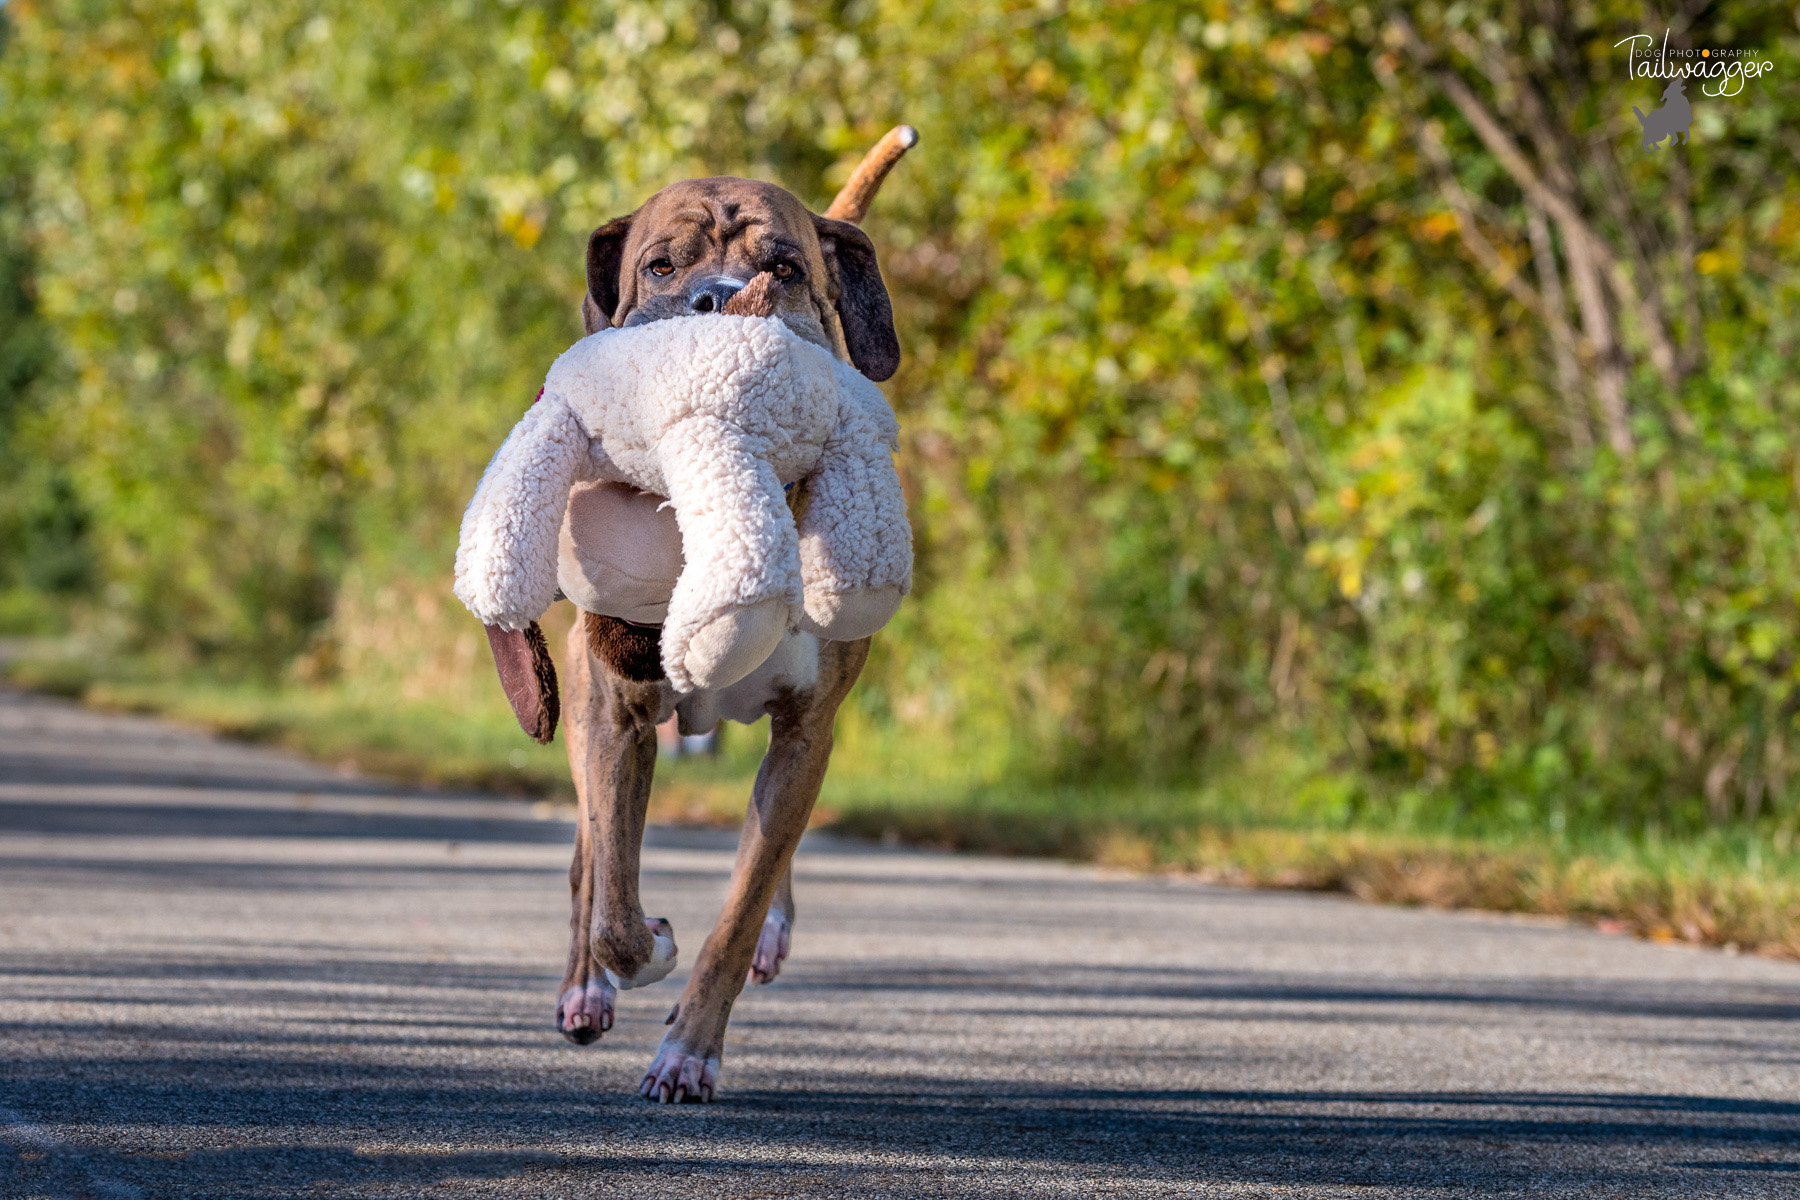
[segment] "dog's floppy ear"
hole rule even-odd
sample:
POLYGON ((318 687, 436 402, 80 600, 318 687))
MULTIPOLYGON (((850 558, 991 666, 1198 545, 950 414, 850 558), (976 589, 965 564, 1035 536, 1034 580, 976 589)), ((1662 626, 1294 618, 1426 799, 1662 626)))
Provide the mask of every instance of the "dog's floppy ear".
POLYGON ((587 248, 586 265, 588 291, 582 306, 584 325, 590 334, 614 321, 621 299, 621 271, 625 245, 635 214, 614 219, 598 227, 590 237, 587 248))
POLYGON ((900 353, 889 297, 879 271, 873 244, 859 228, 849 223, 815 215, 813 219, 824 257, 836 275, 837 309, 851 361, 866 377, 878 382, 890 378, 899 367, 900 353))

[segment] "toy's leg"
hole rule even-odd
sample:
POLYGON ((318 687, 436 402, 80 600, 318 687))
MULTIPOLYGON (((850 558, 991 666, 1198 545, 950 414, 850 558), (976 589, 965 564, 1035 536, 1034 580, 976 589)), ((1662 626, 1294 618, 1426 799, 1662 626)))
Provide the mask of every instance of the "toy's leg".
POLYGON ((729 1011, 745 983, 765 921, 817 799, 831 753, 834 715, 867 660, 869 642, 865 640, 822 645, 818 680, 810 691, 785 691, 769 706, 772 718, 770 747, 759 772, 740 840, 730 891, 721 916, 705 943, 672 1018, 672 1025, 640 1086, 641 1095, 661 1101, 711 1100, 715 1093, 729 1011))
POLYGON ((904 497, 893 462, 888 435, 893 417, 886 410, 846 403, 840 414, 840 426, 826 446, 817 470, 808 478, 798 524, 805 604, 799 627, 828 641, 851 641, 871 636, 892 616, 911 583, 911 538, 904 497))
POLYGON ((659 685, 630 681, 613 674, 593 651, 585 618, 570 632, 566 731, 571 767, 580 802, 575 859, 570 874, 572 899, 571 938, 567 968, 559 994, 558 1028, 579 1045, 593 1041, 612 1024, 615 982, 649 983, 674 967, 673 934, 666 921, 644 919, 638 895, 639 855, 656 754, 655 729, 661 698, 659 685))
POLYGON ((741 432, 711 419, 686 424, 666 467, 687 561, 670 601, 661 641, 663 667, 671 684, 681 693, 722 688, 740 680, 768 658, 787 631, 793 607, 800 600, 801 578, 797 535, 781 483, 769 463, 745 446, 741 432))

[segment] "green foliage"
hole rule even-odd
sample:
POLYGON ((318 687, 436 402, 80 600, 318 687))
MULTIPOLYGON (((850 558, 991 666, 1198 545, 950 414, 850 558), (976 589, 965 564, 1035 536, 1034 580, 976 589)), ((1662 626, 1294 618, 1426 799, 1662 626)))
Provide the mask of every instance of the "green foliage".
MULTIPOLYGON (((33 272, 25 234, 27 159, 10 139, 0 143, 0 632, 33 632, 53 625, 52 609, 89 582, 82 535, 84 523, 65 472, 33 455, 33 434, 41 422, 38 405, 43 393, 33 387, 51 356, 47 331, 38 318, 31 290, 33 272)), ((7 27, 0 13, 0 48, 6 43, 7 27)))
POLYGON ((1292 746, 1353 810, 1529 828, 1794 819, 1797 598, 1795 308, 1800 189, 1788 165, 1800 46, 1791 9, 1754 1, 1711 13, 1676 40, 1756 49, 1777 66, 1735 98, 1695 99, 1692 143, 1642 152, 1630 105, 1654 106, 1661 82, 1627 79, 1618 39, 1643 31, 1636 6, 1139 3, 475 3, 363 5, 227 0, 16 0, 0 81, 29 189, 34 294, 57 351, 30 444, 59 477, 93 563, 87 621, 224 666, 356 672, 371 640, 346 627, 345 578, 443 579, 462 500, 553 355, 576 335, 585 234, 671 180, 720 171, 775 179, 821 207, 870 141, 901 119, 923 131, 871 216, 908 358, 893 386, 918 542, 918 593, 879 645, 857 720, 901 742, 948 741, 969 774, 1050 783, 1126 777, 1178 785, 1240 756, 1292 746))

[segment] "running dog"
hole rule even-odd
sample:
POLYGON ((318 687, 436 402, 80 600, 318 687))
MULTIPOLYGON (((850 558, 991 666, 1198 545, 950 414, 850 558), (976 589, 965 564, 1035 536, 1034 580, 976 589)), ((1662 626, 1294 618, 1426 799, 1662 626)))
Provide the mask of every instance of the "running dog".
MULTIPOLYGON (((566 695, 561 698, 569 757, 580 806, 571 881, 571 942, 556 1010, 557 1029, 575 1044, 590 1044, 613 1025, 616 990, 656 982, 674 969, 676 949, 668 921, 645 918, 639 899, 640 849, 657 750, 656 727, 673 713, 684 733, 709 730, 721 719, 749 722, 771 716, 770 745, 755 782, 725 906, 668 1021, 671 1027, 640 1085, 640 1094, 663 1103, 714 1099, 729 1011, 745 983, 772 981, 788 952, 795 911, 789 864, 820 790, 832 749, 834 716, 866 662, 870 641, 827 642, 793 631, 750 677, 719 691, 677 695, 662 675, 658 629, 584 611, 568 638, 566 695)), ((882 179, 918 136, 903 125, 882 138, 823 216, 810 213, 793 194, 771 184, 726 177, 692 180, 665 187, 635 212, 598 227, 587 246, 587 291, 581 306, 587 333, 704 312, 773 316, 878 382, 890 378, 900 363, 890 304, 870 239, 857 226, 882 179)), ((520 717, 556 721, 555 685, 530 665, 542 653, 517 634, 493 648, 520 717)))

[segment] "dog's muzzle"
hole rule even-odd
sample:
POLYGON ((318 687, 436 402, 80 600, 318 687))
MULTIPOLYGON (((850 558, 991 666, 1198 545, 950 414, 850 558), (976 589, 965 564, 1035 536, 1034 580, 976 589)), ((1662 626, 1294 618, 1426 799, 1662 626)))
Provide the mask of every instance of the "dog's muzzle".
POLYGON ((747 285, 748 281, 728 276, 718 275, 702 279, 690 291, 688 297, 688 308, 696 314, 721 312, 733 296, 747 285))

